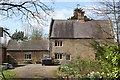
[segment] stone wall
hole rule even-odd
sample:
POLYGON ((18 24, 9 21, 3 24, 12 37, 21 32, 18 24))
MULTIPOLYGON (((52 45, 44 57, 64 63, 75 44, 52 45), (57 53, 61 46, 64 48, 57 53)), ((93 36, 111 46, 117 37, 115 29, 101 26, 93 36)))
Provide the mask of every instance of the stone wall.
POLYGON ((25 60, 25 54, 31 54, 31 62, 34 63, 35 63, 34 60, 42 61, 40 60, 43 58, 43 54, 48 54, 48 51, 31 51, 33 52, 29 51, 7 51, 7 56, 8 56, 7 60, 8 62, 13 64, 14 63, 20 64, 24 64, 25 60))
MULTIPOLYGON (((72 62, 75 58, 76 59, 77 56, 80 56, 82 59, 87 60, 88 60, 88 57, 95 59, 95 53, 94 55, 95 52, 91 46, 90 43, 94 40, 90 39, 52 39, 50 40, 51 44, 51 47, 50 45, 51 49, 50 48, 51 52, 51 56, 55 57, 55 55, 53 54, 58 53, 62 53, 63 55, 63 59, 60 60, 65 60, 66 58, 66 54, 70 54, 71 56, 71 60, 72 62), (63 45, 64 46, 55 46, 55 41, 62 41, 63 45)), ((113 43, 113 39, 100 40, 100 39, 97 41, 101 42, 105 42, 108 41, 106 42, 110 44, 113 43)))

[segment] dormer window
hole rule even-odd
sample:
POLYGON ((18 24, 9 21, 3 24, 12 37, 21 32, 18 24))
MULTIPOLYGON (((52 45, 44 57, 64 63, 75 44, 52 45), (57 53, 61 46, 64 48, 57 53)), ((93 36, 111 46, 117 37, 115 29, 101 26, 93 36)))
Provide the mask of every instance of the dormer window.
POLYGON ((63 46, 63 45, 62 41, 55 41, 55 46, 63 46))

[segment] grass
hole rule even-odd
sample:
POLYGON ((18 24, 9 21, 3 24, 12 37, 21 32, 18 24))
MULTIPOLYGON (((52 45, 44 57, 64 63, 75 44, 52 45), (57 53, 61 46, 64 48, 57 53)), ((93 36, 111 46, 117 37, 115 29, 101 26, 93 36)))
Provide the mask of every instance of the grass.
POLYGON ((6 79, 7 78, 17 78, 17 76, 16 72, 10 71, 5 70, 4 72, 3 70, 3 73, 6 79))
POLYGON ((51 75, 56 78, 57 77, 59 76, 55 73, 57 73, 57 70, 55 70, 51 72, 51 75))
POLYGON ((35 78, 41 78, 39 75, 35 74, 34 77, 35 78))

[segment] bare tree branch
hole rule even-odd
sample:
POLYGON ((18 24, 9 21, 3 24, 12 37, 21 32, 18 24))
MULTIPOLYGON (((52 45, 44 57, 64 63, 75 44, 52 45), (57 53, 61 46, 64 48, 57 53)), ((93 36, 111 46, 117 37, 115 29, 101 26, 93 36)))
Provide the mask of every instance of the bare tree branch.
MULTIPOLYGON (((87 10, 90 10, 99 16, 102 16, 107 17, 111 27, 114 34, 113 37, 116 39, 118 47, 120 48, 119 41, 119 33, 118 26, 119 28, 118 23, 118 17, 120 13, 119 5, 120 6, 119 4, 118 6, 118 2, 115 0, 110 1, 108 0, 101 0, 103 1, 98 3, 101 4, 97 7, 93 7, 87 10)), ((107 34, 109 34, 108 32, 107 34)))
POLYGON ((35 20, 40 24, 43 23, 44 19, 45 21, 44 17, 46 17, 40 14, 40 13, 44 14, 44 13, 48 15, 50 15, 50 11, 52 11, 52 8, 51 8, 45 4, 41 2, 39 1, 41 0, 34 0, 36 1, 32 0, 31 1, 29 0, 28 1, 16 2, 12 2, 8 1, 4 2, 6 1, 0 1, 0 15, 4 16, 5 17, 11 17, 15 16, 18 17, 23 21, 28 22, 26 23, 30 24, 30 21, 34 19, 35 20))

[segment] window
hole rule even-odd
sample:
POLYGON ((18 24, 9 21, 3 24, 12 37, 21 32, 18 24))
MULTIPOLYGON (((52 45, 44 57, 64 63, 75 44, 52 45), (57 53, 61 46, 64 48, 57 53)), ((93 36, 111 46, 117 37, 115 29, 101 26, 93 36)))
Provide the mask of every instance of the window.
POLYGON ((57 41, 55 41, 55 46, 57 46, 57 41))
POLYGON ((62 41, 55 41, 55 46, 62 46, 62 41))
POLYGON ((70 60, 70 54, 66 54, 66 60, 70 60))
POLYGON ((58 47, 59 45, 60 47, 59 42, 56 42, 58 43, 58 47))
POLYGON ((60 46, 62 46, 62 40, 60 43, 60 46))
POLYGON ((56 53, 55 55, 55 59, 62 59, 62 54, 58 54, 56 53))
POLYGON ((25 54, 25 59, 31 59, 31 54, 25 54))

